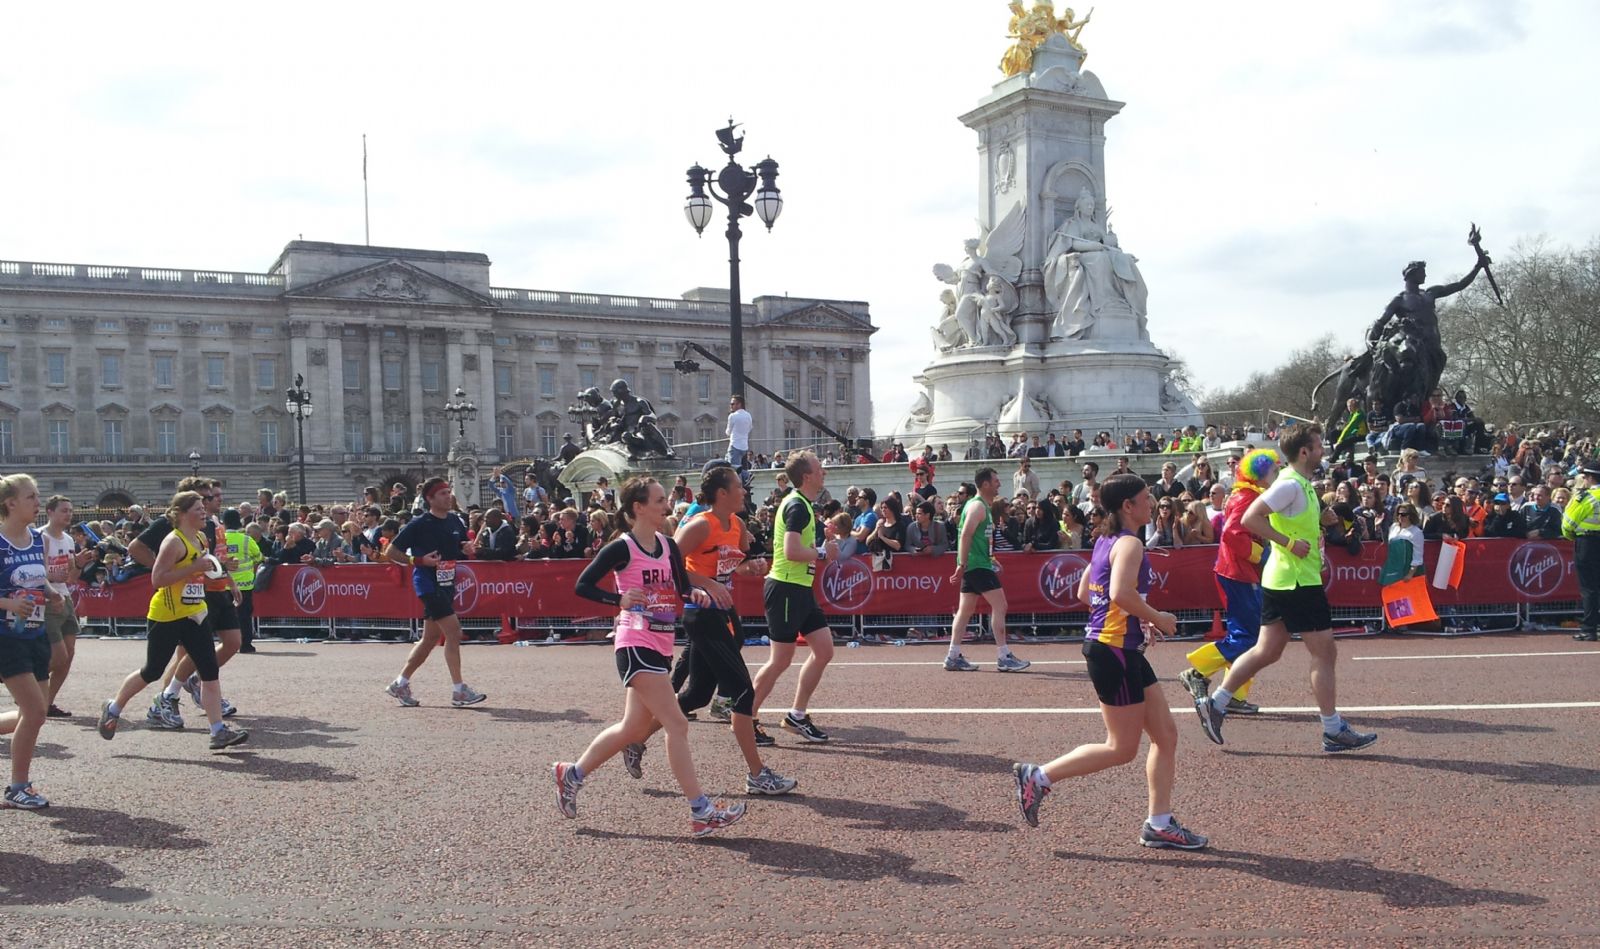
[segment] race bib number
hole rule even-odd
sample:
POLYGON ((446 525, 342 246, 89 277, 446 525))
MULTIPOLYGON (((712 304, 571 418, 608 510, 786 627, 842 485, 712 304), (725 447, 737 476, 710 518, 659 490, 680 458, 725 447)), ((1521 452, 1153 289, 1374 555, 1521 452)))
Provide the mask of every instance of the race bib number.
POLYGON ((645 591, 648 597, 643 611, 646 617, 648 628, 651 632, 664 633, 673 633, 682 607, 682 602, 675 588, 667 587, 651 587, 645 591))
POLYGON ((738 567, 745 559, 743 551, 730 547, 724 546, 718 548, 718 558, 716 572, 716 578, 719 582, 726 583, 730 581, 738 567))
POLYGON ((68 579, 71 556, 67 554, 61 554, 48 557, 46 564, 46 574, 47 580, 53 583, 65 583, 68 579))
POLYGON ((16 594, 17 598, 27 600, 32 606, 24 613, 20 615, 24 626, 33 627, 42 625, 45 620, 45 596, 41 591, 31 590, 24 590, 16 594))
POLYGON ((205 598, 204 584, 200 582, 185 582, 181 591, 181 602, 186 605, 192 605, 203 603, 205 598))
POLYGON ((435 580, 437 585, 443 587, 454 587, 457 561, 441 561, 435 571, 435 580))

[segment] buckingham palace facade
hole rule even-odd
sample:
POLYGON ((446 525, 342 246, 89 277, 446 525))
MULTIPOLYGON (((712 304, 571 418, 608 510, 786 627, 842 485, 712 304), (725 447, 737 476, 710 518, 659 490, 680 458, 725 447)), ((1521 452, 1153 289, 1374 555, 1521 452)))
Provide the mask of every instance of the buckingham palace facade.
MULTIPOLYGON (((165 499, 190 466, 224 480, 232 500, 263 486, 295 493, 296 429, 285 409, 285 389, 302 373, 315 410, 304 426, 308 494, 312 500, 346 500, 366 484, 416 478, 441 467, 458 432, 443 410, 458 386, 479 409, 465 431, 483 465, 556 455, 564 434, 578 432, 567 413, 579 390, 622 379, 653 404, 666 435, 691 459, 721 453, 730 378, 713 365, 684 376, 673 368, 685 339, 728 355, 727 292, 700 288, 673 299, 493 287, 485 254, 294 241, 266 273, 0 261, 0 471, 29 471, 45 495, 64 493, 81 505, 104 506, 165 499)), ((744 304, 746 372, 846 435, 870 435, 870 315, 864 302, 765 296, 744 304)), ((828 441, 818 432, 752 390, 753 446, 758 452, 828 441)))

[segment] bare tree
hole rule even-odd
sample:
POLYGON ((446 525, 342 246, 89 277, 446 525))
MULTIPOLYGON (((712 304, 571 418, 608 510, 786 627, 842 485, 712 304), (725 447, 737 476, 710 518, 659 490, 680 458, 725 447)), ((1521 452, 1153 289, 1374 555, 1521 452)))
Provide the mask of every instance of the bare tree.
POLYGON ((1238 388, 1212 390, 1206 394, 1202 408, 1207 413, 1261 409, 1269 409, 1292 413, 1308 411, 1312 389, 1324 377, 1338 369, 1351 354, 1339 348, 1334 336, 1330 334, 1319 338, 1305 348, 1293 351, 1284 364, 1272 370, 1252 373, 1238 388))
POLYGON ((1587 421, 1600 419, 1600 370, 1600 239, 1583 248, 1551 247, 1544 238, 1517 242, 1510 252, 1496 257, 1493 268, 1505 299, 1504 309, 1496 304, 1487 281, 1482 279, 1440 309, 1441 335, 1449 359, 1442 382, 1448 391, 1466 388, 1480 418, 1498 422, 1564 419, 1587 421))

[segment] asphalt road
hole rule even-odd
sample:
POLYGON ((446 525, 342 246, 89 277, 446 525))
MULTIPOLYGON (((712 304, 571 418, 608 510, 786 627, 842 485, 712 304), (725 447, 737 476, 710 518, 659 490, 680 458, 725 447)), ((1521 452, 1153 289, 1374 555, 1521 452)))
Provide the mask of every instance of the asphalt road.
MULTIPOLYGON (((794 797, 751 799, 748 818, 722 834, 696 842, 658 742, 636 782, 614 761, 588 779, 576 821, 555 812, 549 762, 576 757, 596 731, 619 715, 623 698, 607 648, 469 646, 466 679, 491 697, 482 707, 451 710, 442 658, 437 653, 413 683, 423 708, 403 709, 380 692, 403 660, 404 646, 268 644, 224 668, 223 685, 253 736, 238 754, 210 755, 194 709, 183 734, 128 727, 110 744, 95 736, 92 712, 142 656, 142 642, 86 641, 61 700, 77 717, 47 724, 32 776, 54 805, 39 814, 0 810, 0 945, 475 945, 537 944, 556 938, 574 945, 1055 945, 1073 943, 1536 944, 1591 945, 1600 939, 1600 857, 1593 833, 1600 797, 1595 737, 1600 719, 1600 649, 1548 634, 1343 641, 1339 675, 1347 717, 1382 736, 1368 752, 1322 756, 1300 646, 1260 680, 1251 698, 1278 712, 1229 722, 1225 748, 1204 741, 1176 678, 1185 645, 1158 645, 1150 651, 1182 729, 1176 807, 1181 820, 1214 840, 1206 853, 1151 851, 1135 845, 1145 794, 1139 765, 1057 785, 1035 830, 1022 824, 1011 798, 1011 762, 1046 759, 1104 734, 1076 645, 1018 646, 1036 665, 1024 675, 995 674, 989 648, 968 648, 982 673, 944 674, 938 647, 840 649, 811 709, 834 742, 810 747, 784 732, 768 763, 802 782, 794 797)), ((725 727, 702 721, 690 729, 701 780, 715 793, 742 791, 742 762, 725 727)), ((794 686, 789 673, 764 717, 774 723, 794 686)))

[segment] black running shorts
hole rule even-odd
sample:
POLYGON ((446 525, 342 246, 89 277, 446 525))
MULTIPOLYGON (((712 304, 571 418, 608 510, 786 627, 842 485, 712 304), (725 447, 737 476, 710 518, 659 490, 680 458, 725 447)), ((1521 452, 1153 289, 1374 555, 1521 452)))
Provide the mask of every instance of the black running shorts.
POLYGON ((49 679, 49 667, 52 648, 48 637, 42 634, 32 638, 21 638, 0 634, 0 680, 31 673, 40 683, 49 679))
POLYGON ((960 591, 965 594, 982 594, 995 590, 1002 589, 1002 584, 998 576, 992 569, 978 568, 964 571, 960 591))
POLYGON ((439 620, 454 615, 454 587, 450 588, 438 588, 426 594, 420 596, 423 607, 424 617, 428 620, 439 620))
POLYGON ((231 591, 206 591, 205 596, 207 611, 207 626, 213 635, 225 630, 238 630, 241 626, 231 591))
POLYGON ((615 650, 615 658, 619 676, 625 686, 629 686, 634 676, 644 673, 666 675, 670 673, 672 661, 671 657, 645 647, 620 647, 615 650))
POLYGON ((1290 634, 1298 634, 1330 630, 1332 626, 1331 612, 1324 588, 1319 586, 1298 586, 1290 590, 1263 589, 1261 621, 1263 626, 1282 623, 1290 634))
POLYGON ((798 636, 828 628, 828 622, 818 605, 811 587, 767 578, 764 584, 763 593, 765 612, 768 623, 768 637, 771 642, 791 644, 797 641, 798 636))
POLYGON ((1085 642, 1082 651, 1087 661, 1087 669, 1100 702, 1108 706, 1119 707, 1141 704, 1145 698, 1145 690, 1156 685, 1158 678, 1142 652, 1121 649, 1098 642, 1085 642))

